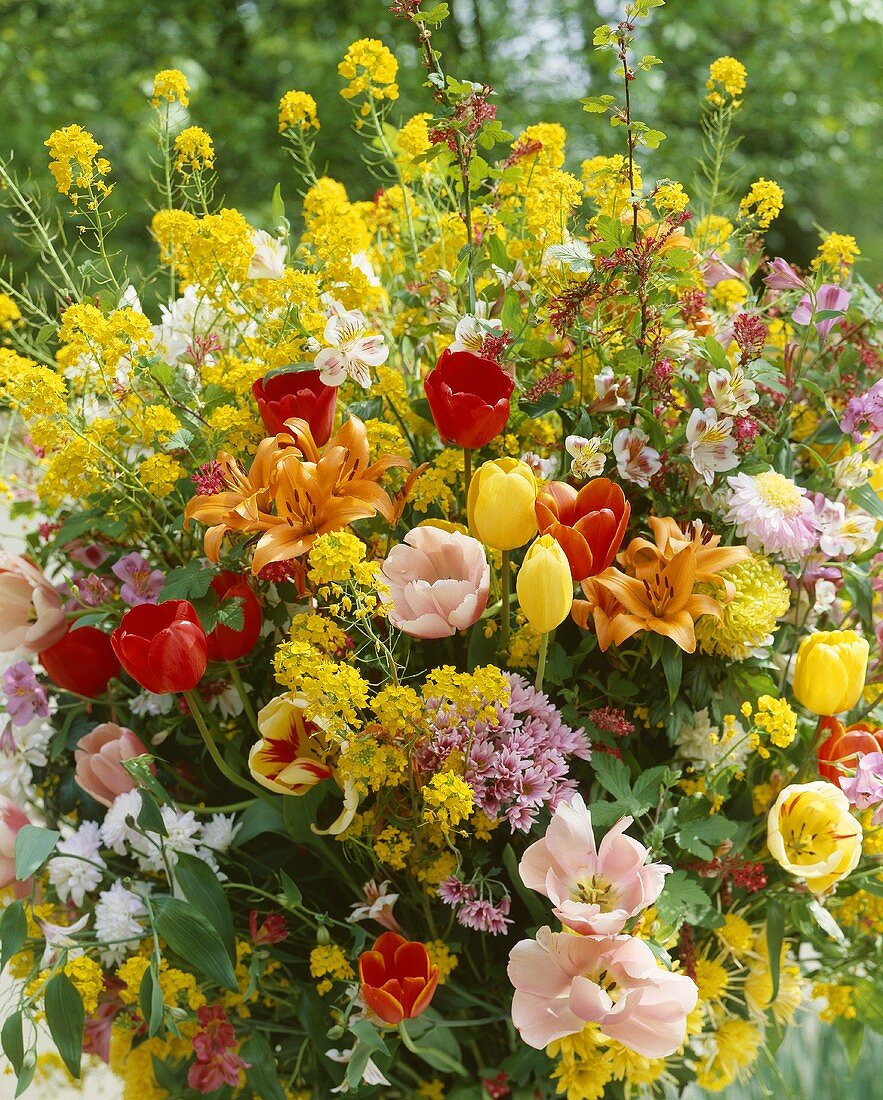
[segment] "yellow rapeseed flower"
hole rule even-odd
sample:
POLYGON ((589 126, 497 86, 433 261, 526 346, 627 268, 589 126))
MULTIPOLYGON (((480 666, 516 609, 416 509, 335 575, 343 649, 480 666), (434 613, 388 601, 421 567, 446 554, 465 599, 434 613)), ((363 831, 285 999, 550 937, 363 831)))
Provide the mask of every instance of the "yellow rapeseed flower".
POLYGON ((185 109, 189 104, 188 92, 191 88, 186 76, 179 70, 173 69, 158 71, 154 77, 153 92, 151 104, 155 109, 165 103, 171 104, 178 101, 185 109))
POLYGON ((304 91, 292 90, 285 93, 280 100, 278 114, 278 126, 280 134, 289 130, 307 131, 311 128, 320 129, 320 124, 317 117, 317 105, 315 99, 304 91))

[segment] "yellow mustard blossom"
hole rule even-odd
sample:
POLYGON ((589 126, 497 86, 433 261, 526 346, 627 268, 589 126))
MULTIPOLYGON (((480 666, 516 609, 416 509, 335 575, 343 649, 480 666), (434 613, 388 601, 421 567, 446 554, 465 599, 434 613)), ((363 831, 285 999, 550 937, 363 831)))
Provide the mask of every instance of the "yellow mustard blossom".
POLYGON ((742 304, 748 298, 748 288, 742 280, 736 279, 724 279, 717 283, 711 290, 711 297, 714 305, 727 312, 731 312, 742 304))
POLYGON ((729 241, 735 230, 733 223, 725 217, 720 215, 707 215, 697 221, 693 234, 698 249, 713 249, 723 256, 729 251, 729 241))
POLYGON ((333 980, 342 981, 352 980, 355 976, 353 969, 341 948, 337 944, 318 945, 310 951, 310 972, 312 977, 323 979, 317 983, 317 990, 322 996, 333 988, 333 980))
POLYGON ((413 160, 428 152, 432 145, 429 136, 428 122, 432 119, 432 114, 423 112, 416 114, 406 121, 399 130, 396 136, 396 147, 404 157, 413 160))
POLYGON ((716 59, 710 66, 706 86, 708 93, 707 100, 715 106, 724 106, 730 103, 735 107, 739 105, 738 100, 744 91, 747 81, 747 70, 741 62, 730 56, 726 56, 716 59))
POLYGON ((157 72, 154 77, 151 105, 156 109, 164 103, 170 104, 176 102, 180 103, 185 108, 189 106, 189 98, 190 84, 184 73, 176 69, 168 69, 157 72))
POLYGON ((312 128, 319 130, 320 126, 317 116, 317 105, 315 99, 307 93, 299 90, 290 90, 280 98, 278 113, 278 128, 280 133, 290 130, 306 131, 312 128))
POLYGON ((163 1062, 193 1058, 192 1038, 198 1028, 195 1022, 185 1022, 180 1027, 181 1035, 161 1039, 157 1037, 144 1039, 134 1044, 136 1033, 134 1029, 114 1028, 111 1033, 110 1066, 113 1072, 123 1082, 123 1100, 168 1100, 169 1093, 157 1083, 153 1067, 154 1057, 163 1062))
POLYGON ((458 965, 458 958, 450 949, 444 941, 436 939, 426 942, 425 946, 431 963, 439 968, 439 984, 444 984, 458 965))
POLYGON ((350 45, 343 59, 338 66, 338 74, 349 82, 341 91, 343 98, 350 100, 364 94, 368 97, 361 108, 361 113, 367 116, 370 112, 370 99, 391 101, 397 99, 399 92, 396 81, 398 63, 394 55, 380 40, 367 38, 357 40, 350 45))
POLYGON ((186 175, 212 168, 214 164, 214 150, 211 136, 202 128, 195 126, 184 128, 176 137, 174 142, 175 166, 180 173, 186 175))
POLYGON ((388 685, 380 690, 374 697, 371 703, 371 708, 384 730, 391 734, 401 735, 416 729, 423 715, 423 704, 421 698, 412 687, 400 685, 388 685))
MULTIPOLYGON (((98 1005, 98 999, 104 988, 104 974, 101 966, 97 961, 84 954, 75 958, 68 958, 63 967, 64 972, 71 981, 80 995, 87 1015, 95 1013, 98 1005)), ((47 969, 41 972, 37 982, 41 985, 48 979, 51 972, 47 969)))
POLYGON ((668 181, 659 184, 654 191, 652 200, 657 210, 663 214, 678 213, 686 209, 690 202, 689 196, 680 182, 668 181))
POLYGON ((812 269, 817 270, 824 266, 830 270, 835 281, 839 281, 854 263, 857 256, 862 255, 854 236, 840 233, 831 233, 824 236, 818 250, 818 254, 812 262, 812 269))
POLYGON ((827 1004, 819 1009, 819 1018, 826 1023, 833 1024, 839 1017, 846 1020, 855 1019, 857 1014, 853 1001, 853 990, 851 986, 834 983, 819 982, 814 984, 812 990, 812 999, 824 999, 827 1004))
POLYGON ((539 167, 531 175, 531 184, 524 201, 524 224, 528 239, 532 239, 533 247, 543 248, 564 242, 568 236, 568 228, 572 215, 580 203, 583 192, 583 184, 576 177, 559 169, 539 167))
POLYGON ((162 261, 173 265, 183 283, 196 283, 207 298, 217 295, 223 301, 231 296, 227 286, 244 282, 254 253, 251 228, 241 213, 234 209, 224 208, 217 213, 198 217, 183 210, 158 210, 151 221, 151 231, 159 244, 162 261))
POLYGON ((4 330, 9 331, 21 318, 21 312, 13 299, 7 293, 0 293, 0 331, 4 330))
POLYGON ((397 745, 380 742, 366 731, 349 737, 342 745, 337 767, 342 786, 363 796, 372 791, 377 791, 384 787, 391 788, 405 783, 409 773, 409 759, 404 749, 397 745))
POLYGON ((264 435, 263 429, 247 406, 237 406, 233 404, 224 404, 213 410, 207 417, 208 426, 214 434, 213 441, 215 446, 237 453, 254 451, 264 435))
POLYGON ((180 463, 169 455, 159 453, 151 456, 139 463, 137 470, 137 475, 144 489, 151 494, 161 499, 170 495, 178 483, 187 476, 187 472, 180 463))
POLYGON ((375 854, 381 863, 395 870, 403 870, 406 865, 406 858, 413 847, 413 840, 408 834, 392 825, 383 829, 375 838, 373 844, 375 854))
POLYGON ((719 576, 733 587, 732 599, 722 605, 723 614, 721 618, 703 617, 696 623, 696 635, 701 651, 740 661, 748 659, 753 651, 770 645, 778 620, 787 613, 790 606, 790 594, 780 568, 761 556, 755 555, 722 571, 719 576))
POLYGON ((538 143, 540 147, 536 152, 527 154, 520 159, 520 163, 533 167, 538 165, 548 168, 559 168, 564 164, 565 156, 566 131, 564 127, 557 123, 540 122, 526 127, 513 143, 513 152, 538 143))
POLYGON ((763 1033, 759 1023, 733 1016, 725 1019, 711 1037, 711 1052, 700 1060, 696 1067, 696 1080, 700 1087, 713 1092, 720 1092, 736 1081, 744 1079, 751 1066, 756 1062, 763 1040, 763 1033))
POLYGON ((94 186, 95 190, 103 194, 108 194, 110 189, 100 178, 110 172, 110 163, 96 155, 102 149, 90 132, 75 124, 53 132, 43 144, 49 149, 50 159, 49 169, 55 180, 57 189, 61 194, 70 195, 74 186, 85 192, 94 186))
POLYGON ((417 1086, 416 1097, 420 1100, 445 1100, 445 1091, 443 1083, 437 1079, 433 1079, 432 1081, 422 1082, 417 1086))
MULTIPOLYGON (((192 974, 170 967, 165 958, 160 960, 159 981, 164 1001, 170 1006, 187 1007, 194 1011, 207 1001, 192 974)), ((139 1000, 141 983, 145 972, 150 964, 150 959, 143 955, 137 955, 129 958, 117 969, 117 976, 124 986, 120 993, 120 998, 124 1004, 137 1005, 139 1000)))
POLYGON ((318 584, 343 583, 351 580, 357 566, 365 560, 366 554, 365 544, 353 534, 345 531, 337 531, 317 536, 309 552, 309 579, 318 584))
POLYGON ((451 772, 444 772, 435 774, 422 789, 423 805, 423 820, 428 823, 437 822, 445 832, 449 832, 470 816, 474 807, 474 794, 468 783, 461 777, 451 772))
POLYGON ((0 348, 0 396, 26 419, 41 417, 63 417, 67 411, 66 388, 65 379, 57 372, 20 355, 8 348, 0 348))
POLYGON ((786 700, 775 698, 769 695, 763 695, 758 700, 757 709, 753 717, 753 730, 763 733, 772 745, 779 748, 786 748, 793 742, 797 727, 797 716, 786 700))
POLYGON ((142 443, 147 444, 154 443, 165 444, 181 427, 180 422, 172 410, 162 405, 143 406, 132 414, 133 418, 137 423, 142 443))
MULTIPOLYGON (((613 217, 619 217, 628 207, 631 192, 628 159, 618 154, 610 157, 596 156, 581 163, 581 174, 586 196, 596 204, 599 213, 613 217)), ((639 193, 643 184, 639 168, 635 164, 633 168, 635 192, 639 193)))
POLYGON ((746 220, 751 219, 759 229, 766 229, 774 221, 781 211, 783 206, 784 193, 781 187, 774 181, 761 177, 752 184, 748 192, 741 200, 739 206, 739 214, 741 218, 746 220))
MULTIPOLYGON (((883 898, 864 890, 858 890, 843 900, 837 909, 837 920, 844 928, 853 928, 864 933, 883 934, 883 898)), ((879 875, 877 879, 878 885, 880 881, 879 875)))
POLYGON ((345 631, 331 619, 324 615, 301 613, 292 618, 289 630, 292 641, 305 643, 318 649, 326 656, 339 658, 347 654, 348 646, 348 637, 345 631))

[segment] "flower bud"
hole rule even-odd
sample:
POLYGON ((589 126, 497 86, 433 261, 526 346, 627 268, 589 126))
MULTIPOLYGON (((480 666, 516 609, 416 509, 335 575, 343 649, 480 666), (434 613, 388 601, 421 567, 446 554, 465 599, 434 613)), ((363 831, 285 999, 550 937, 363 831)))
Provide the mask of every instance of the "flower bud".
POLYGON ((852 630, 821 631, 805 636, 800 643, 794 670, 793 689, 795 697, 806 708, 817 715, 831 715, 848 711, 859 701, 864 687, 869 650, 868 642, 852 630))
POLYGON ((476 472, 470 484, 467 506, 469 526, 473 534, 486 545, 498 550, 507 551, 522 546, 537 533, 535 510, 537 487, 533 473, 527 463, 511 458, 502 458, 484 463, 476 472))
POLYGON ((551 535, 544 535, 536 540, 529 549, 517 577, 516 588, 520 606, 531 626, 540 633, 546 633, 556 628, 569 614, 573 600, 573 585, 569 562, 563 550, 551 535))

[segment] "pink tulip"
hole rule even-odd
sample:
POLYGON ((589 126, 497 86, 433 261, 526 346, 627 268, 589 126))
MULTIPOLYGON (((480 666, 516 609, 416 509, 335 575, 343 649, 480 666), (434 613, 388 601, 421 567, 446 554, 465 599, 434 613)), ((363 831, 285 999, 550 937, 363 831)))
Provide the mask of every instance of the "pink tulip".
POLYGON ((596 848, 590 815, 581 796, 575 795, 572 800, 558 805, 544 837, 530 846, 524 853, 518 870, 526 887, 547 896, 553 904, 555 914, 564 925, 584 935, 610 935, 620 932, 630 918, 657 900, 671 867, 655 863, 646 864, 648 849, 624 833, 634 819, 625 817, 615 824, 596 848))
POLYGON ((131 790, 136 786, 133 779, 123 767, 121 761, 147 753, 147 749, 134 732, 113 722, 99 724, 80 740, 75 751, 76 782, 86 792, 103 805, 110 807, 118 795, 131 790))
POLYGON ((554 933, 547 926, 538 930, 536 940, 522 940, 512 950, 507 971, 515 990, 511 1016, 525 1043, 540 1050, 554 1040, 582 1032, 587 1022, 596 1023, 603 1033, 647 1058, 665 1058, 682 1046, 686 1031, 686 1018, 696 1005, 698 990, 691 978, 660 968, 650 948, 641 940, 627 936, 581 936, 568 932, 554 933))
POLYGON ((30 823, 24 812, 16 803, 0 795, 0 890, 13 886, 15 897, 25 897, 30 891, 30 880, 18 883, 15 878, 15 843, 17 834, 22 827, 30 823))
POLYGON ((433 526, 422 526, 409 531, 403 542, 392 549, 382 567, 382 576, 391 593, 386 599, 390 620, 396 627, 413 636, 425 639, 448 637, 475 624, 486 607, 489 585, 489 567, 484 549, 475 538, 456 532, 449 532, 433 526))
POLYGON ((786 290, 793 289, 805 289, 805 283, 790 264, 781 258, 774 258, 771 264, 771 272, 763 280, 766 285, 772 289, 786 290))
POLYGON ((54 644, 66 633, 67 625, 61 596, 38 568, 24 558, 0 551, 0 653, 21 650, 34 654, 54 644))

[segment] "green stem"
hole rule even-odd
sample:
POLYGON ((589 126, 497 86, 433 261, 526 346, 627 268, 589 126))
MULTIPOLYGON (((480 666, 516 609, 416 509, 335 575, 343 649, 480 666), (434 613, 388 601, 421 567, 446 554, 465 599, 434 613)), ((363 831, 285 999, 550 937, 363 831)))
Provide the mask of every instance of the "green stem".
POLYGON ((237 665, 232 661, 227 663, 230 669, 231 678, 243 704, 243 708, 255 732, 260 733, 257 716, 242 680, 237 665))
POLYGON ((550 631, 543 634, 541 640, 538 659, 537 671, 535 681, 535 688, 541 692, 543 684, 549 640, 553 632, 550 631))
POLYGON ((213 734, 210 730, 200 709, 199 697, 194 689, 183 693, 188 703, 191 714, 201 734, 206 747, 215 764, 222 773, 231 783, 260 797, 264 797, 265 792, 258 786, 244 779, 231 769, 222 756, 214 740, 213 734))
POLYGON ((509 644, 511 609, 511 574, 508 550, 502 550, 501 585, 502 602, 501 607, 501 653, 508 653, 509 644))
POLYGON ((471 449, 463 447, 464 461, 464 503, 468 509, 468 498, 472 476, 472 466, 471 449))

